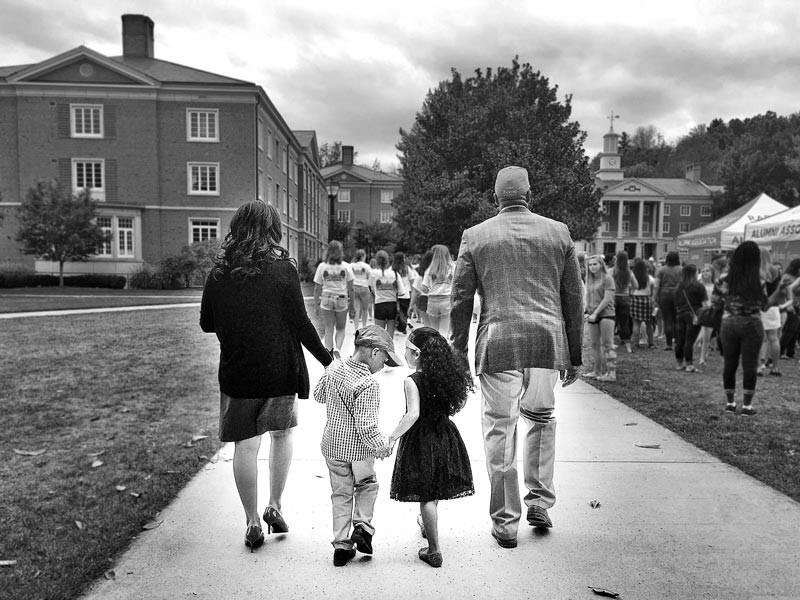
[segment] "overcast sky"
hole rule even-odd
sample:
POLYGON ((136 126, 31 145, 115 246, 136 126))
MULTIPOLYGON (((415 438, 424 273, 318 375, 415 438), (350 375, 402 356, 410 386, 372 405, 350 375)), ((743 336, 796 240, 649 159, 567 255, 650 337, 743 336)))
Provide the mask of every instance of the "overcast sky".
POLYGON ((397 0, 393 1, 307 0, 80 0, 0 0, 0 65, 32 64, 83 44, 107 56, 121 55, 121 14, 147 14, 155 23, 155 57, 260 84, 293 129, 316 129, 319 142, 338 140, 354 146, 364 164, 378 157, 385 167, 395 161, 399 127, 410 128, 428 90, 449 77, 454 66, 466 77, 477 68, 508 66, 516 54, 558 86, 560 98, 572 94, 573 117, 587 133, 586 152, 591 156, 601 150, 610 110, 621 116, 614 129, 631 133, 640 125, 655 125, 671 143, 699 124, 718 118, 748 117, 771 110, 784 115, 800 110, 800 9, 794 0, 659 1, 481 0, 397 0))

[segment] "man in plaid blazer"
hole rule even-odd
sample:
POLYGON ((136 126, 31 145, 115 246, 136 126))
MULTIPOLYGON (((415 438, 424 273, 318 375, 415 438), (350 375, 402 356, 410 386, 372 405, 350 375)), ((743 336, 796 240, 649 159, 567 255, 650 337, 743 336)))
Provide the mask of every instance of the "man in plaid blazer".
POLYGON ((453 347, 466 360, 468 340, 475 293, 480 294, 481 306, 475 348, 475 367, 481 383, 483 410, 482 422, 487 468, 490 480, 490 512, 493 522, 492 534, 501 547, 516 547, 521 510, 516 461, 517 423, 521 415, 529 425, 523 444, 523 463, 528 523, 535 527, 552 527, 547 510, 555 504, 553 477, 555 441, 554 388, 560 376, 564 386, 574 383, 581 363, 583 312, 580 271, 573 242, 565 224, 534 214, 529 210, 530 192, 527 170, 512 165, 503 169, 497 175, 494 198, 499 210, 497 215, 465 231, 462 236, 453 282, 451 322, 453 347))

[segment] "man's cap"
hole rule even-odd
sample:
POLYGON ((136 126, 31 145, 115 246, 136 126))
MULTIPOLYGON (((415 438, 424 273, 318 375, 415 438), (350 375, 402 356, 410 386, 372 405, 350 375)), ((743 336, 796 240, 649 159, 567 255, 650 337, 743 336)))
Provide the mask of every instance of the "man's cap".
POLYGON ((385 329, 379 327, 374 325, 368 325, 357 330, 355 336, 355 347, 362 346, 370 348, 376 348, 387 352, 388 358, 385 362, 389 367, 402 366, 403 362, 395 352, 392 338, 385 329))
POLYGON ((524 168, 516 166, 510 166, 502 169, 498 172, 495 185, 495 193, 499 199, 523 197, 530 189, 530 187, 527 170, 524 168))

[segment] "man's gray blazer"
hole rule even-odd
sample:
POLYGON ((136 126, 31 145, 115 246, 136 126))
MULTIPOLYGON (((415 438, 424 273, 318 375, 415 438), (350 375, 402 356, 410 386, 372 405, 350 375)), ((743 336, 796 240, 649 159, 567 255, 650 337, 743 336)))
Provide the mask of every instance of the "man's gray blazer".
POLYGON ((531 368, 540 368, 561 370, 582 364, 583 305, 580 272, 573 242, 565 224, 535 214, 523 206, 511 206, 503 209, 495 216, 463 232, 452 286, 451 341, 456 351, 466 356, 475 291, 481 295, 481 311, 478 325, 475 355, 476 374, 531 368))

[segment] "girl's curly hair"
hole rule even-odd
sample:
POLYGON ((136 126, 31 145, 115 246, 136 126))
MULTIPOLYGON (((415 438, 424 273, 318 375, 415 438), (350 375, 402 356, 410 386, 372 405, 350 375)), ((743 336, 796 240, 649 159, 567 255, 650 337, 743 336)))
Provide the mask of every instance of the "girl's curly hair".
POLYGON ((429 400, 439 405, 447 414, 452 416, 461 410, 466 403, 468 392, 473 391, 473 381, 470 373, 464 369, 450 345, 438 331, 429 327, 414 328, 407 340, 420 349, 418 369, 422 374, 429 391, 429 400))
POLYGON ((280 214, 276 208, 261 201, 251 201, 240 206, 232 219, 229 231, 221 245, 219 253, 214 258, 215 265, 211 275, 216 279, 226 274, 230 275, 233 280, 241 283, 249 276, 261 274, 260 265, 278 260, 289 259, 289 251, 278 244, 282 238, 280 214))

